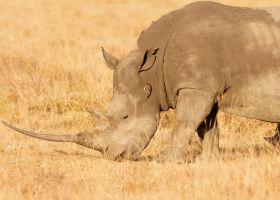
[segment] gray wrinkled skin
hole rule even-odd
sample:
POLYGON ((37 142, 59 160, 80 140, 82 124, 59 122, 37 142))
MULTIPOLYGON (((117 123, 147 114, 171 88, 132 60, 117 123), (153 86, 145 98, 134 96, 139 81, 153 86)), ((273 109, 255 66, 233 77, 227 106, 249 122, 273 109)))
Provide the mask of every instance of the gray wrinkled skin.
MULTIPOLYGON (((108 67, 114 70, 113 89, 113 98, 105 114, 91 111, 95 116, 109 121, 109 125, 103 130, 95 130, 91 133, 82 133, 75 135, 66 135, 59 139, 54 135, 48 135, 56 142, 72 142, 101 151, 109 159, 126 159, 137 160, 154 135, 158 125, 160 112, 171 108, 176 109, 176 121, 172 133, 171 145, 156 158, 160 161, 170 160, 181 163, 185 162, 185 150, 190 141, 190 137, 196 131, 204 141, 203 148, 205 157, 209 158, 219 153, 218 144, 219 129, 216 115, 219 110, 235 115, 271 122, 280 122, 280 85, 278 80, 280 73, 280 10, 276 8, 251 8, 233 7, 211 2, 197 2, 169 13, 151 24, 149 28, 142 32, 137 41, 137 46, 121 61, 103 50, 103 55, 108 67)), ((30 136, 46 140, 45 135, 27 132, 6 124, 16 130, 30 136)), ((274 142, 279 139, 279 135, 267 139, 274 142)))

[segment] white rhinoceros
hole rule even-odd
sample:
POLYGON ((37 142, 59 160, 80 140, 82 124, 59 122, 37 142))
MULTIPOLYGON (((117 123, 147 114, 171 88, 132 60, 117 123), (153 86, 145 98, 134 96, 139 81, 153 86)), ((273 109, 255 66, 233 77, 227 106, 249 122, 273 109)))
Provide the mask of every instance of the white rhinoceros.
POLYGON ((80 133, 76 135, 44 135, 18 129, 6 123, 10 127, 20 132, 40 139, 64 142, 72 142, 101 151, 107 158, 112 159, 122 158, 136 160, 148 144, 157 129, 160 113, 171 108, 176 109, 176 121, 172 133, 172 143, 158 158, 163 161, 168 160, 185 162, 185 150, 190 140, 191 135, 196 131, 202 136, 213 136, 209 142, 213 145, 216 141, 213 149, 208 151, 218 152, 218 129, 216 115, 219 110, 235 115, 271 122, 280 122, 280 85, 279 81, 280 73, 280 12, 275 8, 256 8, 234 7, 212 2, 195 2, 165 15, 155 22, 138 37, 137 48, 133 49, 126 57, 120 60, 111 55, 103 50, 103 54, 108 67, 114 70, 113 87, 113 97, 106 113, 92 112, 98 117, 106 118, 111 124, 102 131, 96 130, 91 133, 80 133))

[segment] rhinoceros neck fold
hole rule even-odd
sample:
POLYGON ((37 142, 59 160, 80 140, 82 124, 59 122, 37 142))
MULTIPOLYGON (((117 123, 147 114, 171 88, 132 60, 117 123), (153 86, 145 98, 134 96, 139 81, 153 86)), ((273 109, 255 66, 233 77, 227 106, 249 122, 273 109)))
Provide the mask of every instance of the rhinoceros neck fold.
POLYGON ((137 41, 138 47, 144 50, 151 48, 158 48, 159 50, 156 61, 155 65, 156 69, 154 78, 156 79, 156 83, 154 87, 156 87, 157 91, 158 99, 161 109, 161 110, 165 111, 172 107, 176 106, 175 98, 173 97, 171 92, 167 92, 170 90, 169 84, 166 81, 164 71, 164 64, 166 55, 166 51, 169 41, 171 37, 174 32, 174 28, 176 28, 178 23, 181 21, 185 14, 185 7, 174 11, 162 17, 158 20, 154 22, 144 31, 140 35, 137 41))
POLYGON ((157 68, 158 76, 158 91, 160 104, 161 110, 165 111, 169 109, 169 104, 166 87, 164 75, 164 69, 163 71, 164 61, 165 55, 168 44, 168 41, 167 43, 163 49, 160 53, 161 54, 160 57, 161 58, 158 64, 158 70, 157 68))

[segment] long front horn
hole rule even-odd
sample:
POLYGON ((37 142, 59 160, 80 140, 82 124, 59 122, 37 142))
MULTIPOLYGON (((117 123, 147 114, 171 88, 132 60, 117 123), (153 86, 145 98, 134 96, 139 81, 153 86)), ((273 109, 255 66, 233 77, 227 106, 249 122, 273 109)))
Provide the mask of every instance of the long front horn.
POLYGON ((12 129, 16 131, 29 136, 32 137, 39 139, 55 142, 71 142, 75 143, 76 142, 76 138, 75 134, 71 135, 60 135, 46 134, 42 134, 25 130, 17 128, 8 123, 4 121, 2 121, 3 124, 12 129))

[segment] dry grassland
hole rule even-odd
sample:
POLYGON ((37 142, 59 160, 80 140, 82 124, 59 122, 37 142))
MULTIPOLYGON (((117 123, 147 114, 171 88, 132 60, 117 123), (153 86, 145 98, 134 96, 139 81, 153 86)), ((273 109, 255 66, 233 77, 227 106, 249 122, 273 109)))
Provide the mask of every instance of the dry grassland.
MULTIPOLYGON (((72 133, 82 130, 91 130, 96 123, 83 109, 88 106, 104 109, 111 98, 112 80, 112 72, 106 68, 100 52, 101 45, 117 56, 122 57, 134 46, 139 33, 152 22, 165 13, 181 6, 191 1, 179 0, 25 0, 10 1, 0 0, 0 117, 21 127, 44 132, 72 133)), ((41 141, 20 135, 0 124, 0 199, 132 199, 276 199, 280 197, 280 151, 264 143, 262 137, 273 132, 275 125, 241 118, 228 116, 221 113, 219 117, 221 128, 222 160, 202 163, 195 163, 182 165, 164 164, 143 161, 118 163, 102 159, 98 153, 72 144, 59 144, 41 141)), ((174 115, 171 111, 162 115, 161 126, 144 154, 153 155, 164 148, 170 137, 174 115)), ((279 0, 219 0, 222 2, 234 5, 254 5, 261 6, 280 5, 279 0)))

